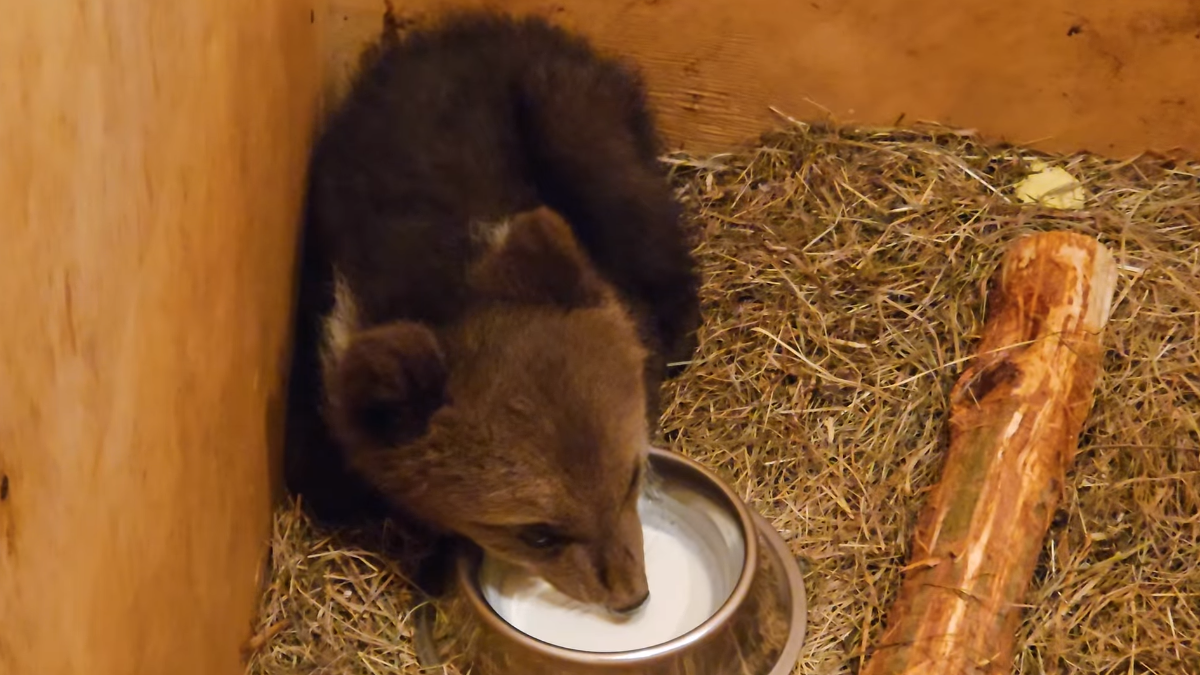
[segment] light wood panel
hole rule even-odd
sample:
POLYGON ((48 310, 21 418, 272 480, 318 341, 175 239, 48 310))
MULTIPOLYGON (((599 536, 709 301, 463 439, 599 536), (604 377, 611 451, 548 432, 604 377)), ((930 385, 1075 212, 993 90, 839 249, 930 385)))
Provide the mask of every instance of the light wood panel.
MULTIPOLYGON (((945 0, 496 0, 487 4, 515 11, 544 13, 584 31, 605 47, 631 55, 644 65, 665 130, 675 145, 702 152, 719 151, 749 140, 781 121, 768 110, 773 105, 795 118, 810 120, 833 116, 840 121, 889 125, 897 121, 930 120, 980 130, 988 136, 1057 151, 1085 149, 1120 157, 1147 149, 1200 151, 1200 0, 1014 0, 1010 2, 964 2, 945 0)), ((364 38, 378 30, 383 0, 331 0, 329 67, 335 82, 364 38)), ((401 16, 418 18, 449 6, 486 4, 472 0, 407 0, 395 3, 401 16)))
POLYGON ((9 675, 222 675, 242 672, 239 650, 249 631, 269 531, 271 450, 277 443, 291 296, 295 233, 319 72, 316 12, 296 0, 209 0, 205 2, 0 0, 0 347, 0 674, 9 675))

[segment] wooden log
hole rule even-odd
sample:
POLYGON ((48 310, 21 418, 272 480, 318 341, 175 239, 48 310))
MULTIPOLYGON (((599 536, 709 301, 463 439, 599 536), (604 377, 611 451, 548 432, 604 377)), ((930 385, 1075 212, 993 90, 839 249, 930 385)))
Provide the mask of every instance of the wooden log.
POLYGON ((976 675, 1010 673, 1022 599, 1033 574, 1050 522, 1060 500, 1068 467, 1072 464, 1082 426, 1090 409, 1101 353, 1099 335, 1107 321, 1118 274, 1111 254, 1095 240, 1079 235, 1059 232, 1033 235, 1016 242, 1007 254, 990 297, 989 317, 977 355, 952 390, 950 406, 950 446, 941 478, 920 517, 904 579, 884 633, 860 675, 976 675))

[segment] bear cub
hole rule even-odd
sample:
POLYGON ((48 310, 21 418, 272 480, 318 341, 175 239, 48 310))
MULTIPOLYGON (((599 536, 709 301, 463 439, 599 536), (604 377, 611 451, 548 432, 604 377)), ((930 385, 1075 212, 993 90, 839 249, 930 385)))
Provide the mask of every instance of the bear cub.
POLYGON ((646 452, 658 413, 657 391, 672 363, 689 360, 699 319, 698 280, 676 201, 657 160, 659 142, 637 71, 594 50, 585 40, 539 19, 475 12, 451 16, 430 27, 401 35, 390 14, 381 38, 366 52, 349 92, 321 129, 311 159, 286 450, 287 481, 318 519, 338 523, 388 515, 418 521, 435 532, 469 539, 491 554, 534 571, 568 596, 621 613, 640 607, 648 595, 637 501, 645 478, 646 452))

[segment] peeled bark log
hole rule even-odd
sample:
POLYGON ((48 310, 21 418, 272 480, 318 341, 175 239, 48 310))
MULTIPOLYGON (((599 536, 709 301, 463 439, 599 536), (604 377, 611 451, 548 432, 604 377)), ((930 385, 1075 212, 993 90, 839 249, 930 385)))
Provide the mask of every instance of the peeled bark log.
POLYGON ((1015 636, 1021 617, 1021 605, 1076 451, 1079 435, 1090 408, 1101 355, 1100 334, 1107 321, 1116 283, 1116 266, 1108 250, 1093 239, 1067 232, 1032 235, 1015 243, 1003 262, 995 289, 991 292, 989 317, 977 355, 952 390, 950 406, 950 446, 942 476, 920 518, 903 584, 888 617, 888 627, 860 675, 974 675, 1011 673, 1015 636))

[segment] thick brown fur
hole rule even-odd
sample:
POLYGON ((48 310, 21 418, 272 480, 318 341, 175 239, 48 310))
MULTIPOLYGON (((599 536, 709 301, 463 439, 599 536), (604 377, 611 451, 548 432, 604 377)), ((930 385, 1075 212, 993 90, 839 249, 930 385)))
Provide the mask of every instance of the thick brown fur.
POLYGON ((658 143, 636 71, 594 52, 584 41, 538 19, 471 13, 452 16, 438 26, 399 38, 390 27, 366 57, 352 90, 319 137, 312 160, 287 445, 287 481, 319 518, 336 522, 400 513, 438 530, 467 537, 497 556, 530 568, 573 597, 619 610, 638 605, 647 595, 636 503, 646 448, 658 409, 657 390, 669 362, 689 359, 699 318, 696 272, 679 222, 681 214, 657 162, 658 143))

